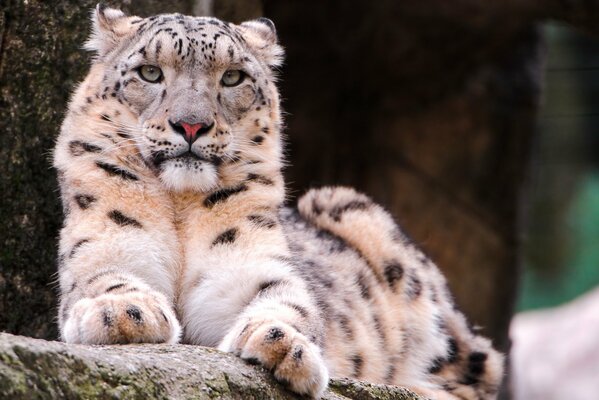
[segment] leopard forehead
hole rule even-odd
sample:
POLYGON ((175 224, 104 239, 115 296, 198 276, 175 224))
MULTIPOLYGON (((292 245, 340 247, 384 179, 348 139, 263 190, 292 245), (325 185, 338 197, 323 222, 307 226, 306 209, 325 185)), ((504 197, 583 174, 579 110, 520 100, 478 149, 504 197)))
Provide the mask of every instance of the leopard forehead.
POLYGON ((115 55, 116 60, 124 61, 124 65, 131 65, 146 61, 162 66, 169 66, 182 70, 194 70, 201 69, 209 71, 233 65, 239 66, 243 63, 251 62, 259 64, 259 60, 248 50, 246 42, 239 30, 233 24, 224 22, 214 18, 202 17, 191 17, 175 14, 166 14, 143 19, 136 19, 130 22, 135 31, 129 40, 125 41, 123 45, 115 55))

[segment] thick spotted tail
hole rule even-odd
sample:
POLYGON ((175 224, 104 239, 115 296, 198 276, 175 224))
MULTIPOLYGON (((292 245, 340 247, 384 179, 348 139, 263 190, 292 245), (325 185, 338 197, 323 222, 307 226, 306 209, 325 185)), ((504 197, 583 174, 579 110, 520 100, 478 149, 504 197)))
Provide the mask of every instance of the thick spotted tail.
MULTIPOLYGON (((406 321, 405 332, 418 325, 437 332, 431 335, 418 335, 418 340, 408 339, 398 363, 404 363, 422 370, 420 375, 425 382, 403 382, 400 375, 394 383, 410 386, 421 393, 434 398, 494 399, 503 375, 503 356, 492 348, 490 341, 476 334, 469 326, 464 316, 455 307, 445 279, 433 262, 420 251, 399 228, 389 213, 366 196, 352 189, 342 187, 332 188, 328 187, 310 191, 300 199, 298 206, 300 214, 319 228, 340 237, 353 247, 366 261, 379 281, 399 299, 396 304, 416 311, 413 320, 406 321), (423 384, 425 388, 417 388, 423 384)), ((392 312, 402 313, 401 309, 392 312)))

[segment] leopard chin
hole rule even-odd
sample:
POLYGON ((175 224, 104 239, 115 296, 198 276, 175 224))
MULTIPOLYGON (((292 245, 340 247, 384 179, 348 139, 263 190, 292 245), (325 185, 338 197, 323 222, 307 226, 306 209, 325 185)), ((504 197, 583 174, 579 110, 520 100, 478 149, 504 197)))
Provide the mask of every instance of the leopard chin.
POLYGON ((218 175, 216 166, 213 163, 192 157, 181 156, 176 158, 164 161, 161 165, 159 175, 161 182, 169 191, 180 192, 190 191, 202 193, 208 192, 218 186, 218 175))

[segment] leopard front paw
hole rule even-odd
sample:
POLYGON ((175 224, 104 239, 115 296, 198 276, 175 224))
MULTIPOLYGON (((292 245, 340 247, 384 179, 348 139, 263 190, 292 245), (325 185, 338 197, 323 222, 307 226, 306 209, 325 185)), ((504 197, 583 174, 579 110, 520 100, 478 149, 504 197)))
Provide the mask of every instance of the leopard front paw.
POLYGON ((219 347, 220 350, 234 353, 249 362, 259 364, 272 371, 276 379, 285 384, 296 393, 308 395, 314 398, 319 398, 327 387, 329 377, 327 368, 322 357, 320 349, 292 326, 279 321, 252 321, 231 331, 223 340, 219 347))
POLYGON ((151 343, 168 343, 172 344, 178 342, 181 332, 181 327, 165 296, 157 292, 132 291, 123 293, 106 293, 94 298, 83 298, 76 302, 70 311, 62 331, 63 339, 69 343, 98 344, 151 343))

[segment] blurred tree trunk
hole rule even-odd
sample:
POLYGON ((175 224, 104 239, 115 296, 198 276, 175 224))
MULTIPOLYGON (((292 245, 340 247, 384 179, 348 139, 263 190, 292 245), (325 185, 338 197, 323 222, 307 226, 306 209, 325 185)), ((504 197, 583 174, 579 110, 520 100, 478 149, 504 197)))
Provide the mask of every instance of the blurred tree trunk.
MULTIPOLYGON (((0 330, 42 338, 57 338, 57 328, 54 322, 56 312, 55 283, 57 238, 62 219, 55 175, 51 167, 50 154, 66 108, 69 95, 76 83, 82 80, 88 68, 88 56, 81 48, 88 35, 90 11, 95 7, 97 0, 60 0, 49 2, 36 0, 24 1, 10 0, 0 2, 0 172, 0 220, 2 224, 0 231, 0 330)), ((191 12, 191 0, 176 0, 166 4, 158 0, 145 0, 133 2, 124 0, 110 2, 110 4, 145 16, 168 11, 191 12)))

